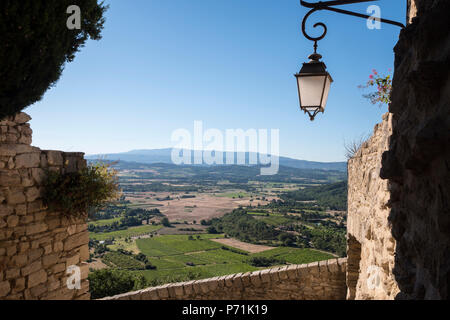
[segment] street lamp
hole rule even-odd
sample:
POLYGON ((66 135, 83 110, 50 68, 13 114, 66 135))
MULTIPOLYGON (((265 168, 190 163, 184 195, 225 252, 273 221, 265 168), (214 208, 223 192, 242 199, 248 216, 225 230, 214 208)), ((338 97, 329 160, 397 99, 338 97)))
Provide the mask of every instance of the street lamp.
POLYGON ((295 74, 297 81, 299 96, 300 108, 309 115, 311 121, 314 121, 315 116, 320 112, 324 113, 332 81, 334 80, 326 70, 326 65, 319 60, 323 57, 315 51, 314 53, 309 56, 310 61, 308 63, 304 63, 302 68, 299 73, 295 74))
POLYGON ((311 9, 305 16, 302 23, 302 32, 307 39, 314 42, 314 53, 309 56, 310 62, 304 63, 299 73, 295 74, 297 82, 300 106, 301 110, 308 114, 312 122, 319 112, 324 112, 333 79, 326 70, 326 65, 320 59, 323 57, 317 53, 317 42, 323 39, 327 33, 327 28, 325 24, 320 22, 313 25, 314 28, 321 26, 324 29, 322 35, 315 37, 310 36, 306 31, 306 21, 311 14, 320 10, 326 10, 344 14, 386 23, 398 26, 404 28, 404 24, 390 20, 335 8, 333 6, 357 3, 379 1, 377 0, 346 0, 330 1, 311 3, 301 0, 301 5, 311 9))

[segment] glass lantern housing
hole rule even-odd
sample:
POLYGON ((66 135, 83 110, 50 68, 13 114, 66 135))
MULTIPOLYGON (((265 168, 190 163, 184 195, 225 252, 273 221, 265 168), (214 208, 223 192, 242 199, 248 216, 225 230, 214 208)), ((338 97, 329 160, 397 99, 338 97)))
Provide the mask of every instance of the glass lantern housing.
POLYGON ((319 54, 315 53, 309 56, 310 61, 308 63, 304 63, 302 68, 298 74, 296 74, 299 96, 300 108, 310 116, 311 121, 313 121, 316 115, 320 112, 324 113, 332 81, 334 80, 326 70, 326 65, 319 60, 323 57, 319 54))

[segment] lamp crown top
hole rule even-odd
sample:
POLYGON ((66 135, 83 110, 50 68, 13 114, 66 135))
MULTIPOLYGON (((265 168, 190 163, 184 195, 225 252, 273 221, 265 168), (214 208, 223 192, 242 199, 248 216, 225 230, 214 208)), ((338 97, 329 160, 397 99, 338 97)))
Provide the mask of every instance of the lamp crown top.
POLYGON ((322 55, 321 55, 316 52, 315 52, 309 56, 308 59, 310 59, 310 62, 319 62, 322 57, 322 55))

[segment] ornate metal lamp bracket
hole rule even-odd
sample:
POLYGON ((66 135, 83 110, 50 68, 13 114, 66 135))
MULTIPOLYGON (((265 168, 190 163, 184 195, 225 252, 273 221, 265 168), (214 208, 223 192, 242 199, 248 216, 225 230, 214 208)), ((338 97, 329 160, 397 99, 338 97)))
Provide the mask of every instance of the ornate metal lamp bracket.
POLYGON ((300 0, 301 5, 307 8, 311 9, 305 16, 302 23, 302 31, 305 37, 310 40, 314 42, 314 51, 316 54, 317 48, 317 42, 321 40, 326 36, 327 32, 327 27, 324 23, 320 22, 313 25, 314 28, 321 27, 323 28, 323 32, 320 36, 314 37, 309 35, 306 31, 306 22, 310 15, 317 11, 326 10, 362 18, 366 19, 373 18, 374 20, 389 24, 398 26, 404 28, 405 26, 401 23, 387 19, 372 17, 368 15, 345 10, 333 7, 335 6, 358 3, 378 1, 379 0, 349 0, 327 1, 320 1, 316 3, 312 3, 300 0))

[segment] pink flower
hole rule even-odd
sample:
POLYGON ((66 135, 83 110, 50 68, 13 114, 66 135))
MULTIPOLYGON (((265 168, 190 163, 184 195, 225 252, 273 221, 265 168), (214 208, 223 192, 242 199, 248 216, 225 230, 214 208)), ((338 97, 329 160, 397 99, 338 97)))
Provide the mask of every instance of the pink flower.
POLYGON ((372 75, 370 75, 369 78, 372 79, 375 77, 372 75))
POLYGON ((372 70, 375 76, 376 75, 378 74, 376 70, 375 69, 372 70))

